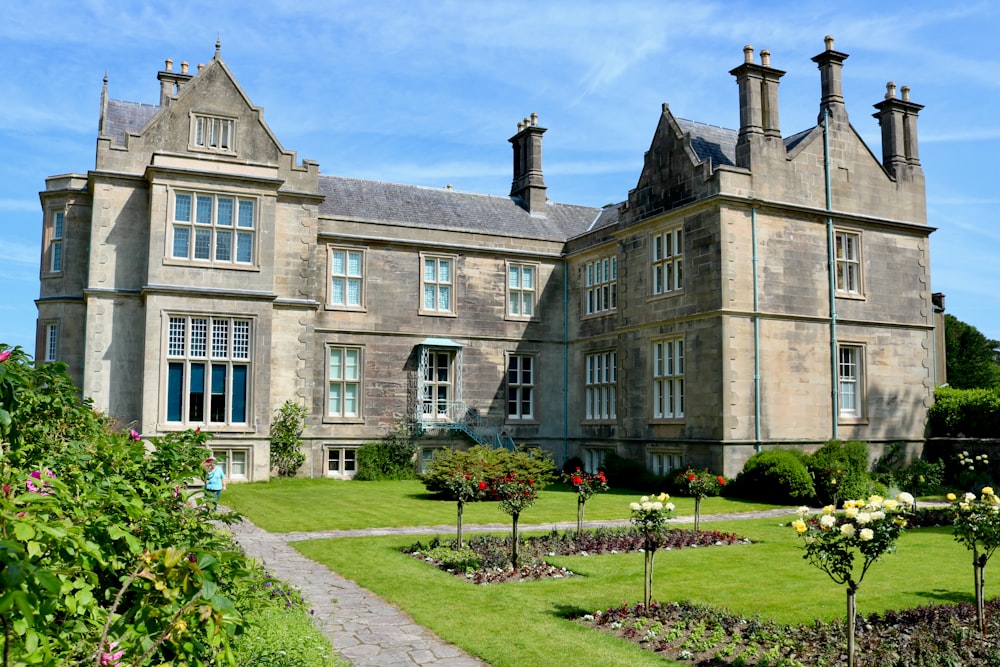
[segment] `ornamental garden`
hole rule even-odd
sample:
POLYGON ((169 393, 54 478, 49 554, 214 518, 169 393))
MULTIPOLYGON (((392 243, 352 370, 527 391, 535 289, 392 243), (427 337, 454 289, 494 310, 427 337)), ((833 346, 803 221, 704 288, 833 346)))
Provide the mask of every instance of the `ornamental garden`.
POLYGON ((149 442, 129 426, 106 420, 80 401, 59 365, 34 367, 19 349, 0 351, 0 433, 3 449, 0 507, 0 625, 3 666, 26 664, 160 665, 332 665, 338 661, 310 620, 308 601, 246 557, 224 528, 243 514, 271 532, 454 524, 449 533, 308 540, 294 544, 302 553, 406 609, 420 623, 492 665, 886 665, 1000 665, 1000 610, 987 585, 990 559, 1000 544, 1000 498, 993 492, 987 451, 964 451, 950 458, 901 465, 888 456, 871 467, 864 443, 830 442, 810 456, 768 450, 755 456, 735 480, 688 468, 654 479, 612 456, 601 471, 588 472, 572 459, 559 471, 540 451, 474 449, 441 452, 420 479, 357 481, 278 479, 268 484, 231 485, 221 501, 233 511, 216 512, 188 488, 208 450, 209 436, 193 431, 149 442), (503 521, 507 530, 482 528, 503 521))

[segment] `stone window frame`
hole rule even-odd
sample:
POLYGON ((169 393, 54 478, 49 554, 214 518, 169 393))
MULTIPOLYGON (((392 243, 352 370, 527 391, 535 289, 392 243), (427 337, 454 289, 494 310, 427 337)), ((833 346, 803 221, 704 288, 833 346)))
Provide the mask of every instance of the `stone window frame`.
POLYGON ((838 297, 855 298, 864 298, 863 245, 862 233, 858 230, 842 228, 834 228, 835 289, 835 293, 838 297))
POLYGON ((250 481, 252 476, 252 459, 253 451, 251 447, 219 446, 211 446, 212 455, 216 458, 217 462, 223 467, 226 478, 230 481, 250 481), (243 472, 239 474, 234 473, 228 463, 234 459, 234 454, 239 454, 243 455, 243 472))
POLYGON ((652 447, 647 450, 647 469, 655 475, 664 476, 668 475, 674 470, 683 469, 684 465, 684 457, 681 449, 674 447, 652 447), (669 466, 664 466, 663 461, 669 461, 669 466))
POLYGON ((232 155, 237 155, 237 135, 238 119, 233 116, 193 111, 190 114, 190 129, 189 146, 191 150, 232 155), (213 141, 213 130, 216 137, 213 141))
POLYGON ((585 421, 590 422, 615 422, 617 418, 617 388, 618 380, 617 349, 607 349, 589 353, 585 356, 584 367, 585 421))
POLYGON ((164 249, 165 261, 170 264, 239 270, 259 270, 259 249, 261 197, 225 191, 212 191, 184 188, 169 188, 168 225, 167 242, 164 249), (233 204, 231 224, 219 223, 219 200, 231 200, 233 204), (220 234, 230 233, 229 259, 219 259, 219 244, 220 234), (197 257, 199 233, 208 233, 208 257, 197 257), (211 200, 208 222, 197 222, 200 212, 199 204, 201 200, 211 200), (250 241, 249 251, 251 256, 249 261, 240 260, 240 239, 249 236, 250 241), (179 230, 186 230, 185 255, 178 255, 179 230), (185 219, 178 205, 181 197, 188 197, 188 208, 185 219), (249 225, 245 224, 244 203, 252 206, 249 225))
POLYGON ((337 310, 359 312, 367 312, 366 290, 367 284, 368 248, 363 246, 355 246, 335 244, 327 244, 327 267, 328 271, 327 290, 328 291, 326 309, 331 310, 337 310), (353 253, 359 255, 360 269, 355 276, 349 271, 350 257, 353 253), (348 298, 350 283, 357 281, 358 303, 348 303, 348 298), (335 273, 334 266, 336 253, 344 253, 344 271, 335 273), (337 281, 343 281, 343 302, 335 302, 335 295, 337 291, 334 286, 337 281))
POLYGON ((421 315, 451 317, 457 316, 457 308, 456 299, 457 295, 456 284, 458 256, 453 254, 448 254, 425 252, 419 252, 419 303, 418 313, 421 315), (440 267, 443 262, 447 262, 450 267, 450 273, 447 281, 441 279, 440 267), (428 262, 434 262, 435 274, 432 280, 427 279, 426 271, 428 262), (426 290, 429 288, 434 290, 434 303, 432 307, 428 307, 426 290), (447 289, 448 299, 446 308, 441 307, 441 293, 447 289))
POLYGON ((679 421, 685 418, 685 389, 684 385, 685 371, 684 336, 669 336, 652 341, 651 360, 651 397, 652 419, 658 421, 679 421))
POLYGON ((365 352, 364 345, 335 343, 328 343, 325 347, 325 381, 323 421, 327 423, 363 423, 364 417, 364 374, 365 352), (347 355, 353 351, 356 355, 355 366, 355 377, 345 377, 344 372, 348 367, 347 362, 347 355), (349 387, 354 387, 356 408, 354 412, 347 414, 345 408, 349 387), (334 385, 339 386, 339 410, 331 410, 331 391, 334 385), (340 368, 342 369, 339 377, 331 377, 334 371, 333 356, 334 352, 339 352, 341 356, 340 368))
POLYGON ((677 224, 650 236, 651 290, 652 296, 666 296, 679 294, 683 292, 684 274, 683 270, 684 260, 683 244, 684 240, 683 224, 677 224))
POLYGON ((504 384, 506 392, 505 411, 505 418, 507 422, 520 424, 537 423, 538 419, 537 413, 538 363, 538 354, 533 352, 526 352, 519 351, 506 353, 506 368, 504 384), (526 360, 530 362, 530 367, 526 372, 523 363, 526 360), (523 409, 527 402, 528 410, 523 409), (512 405, 517 406, 512 411, 512 405))
POLYGON ((584 312, 586 316, 607 314, 617 310, 617 256, 613 254, 585 263, 583 267, 584 281, 584 312))
POLYGON ((540 265, 536 262, 528 262, 512 260, 505 260, 506 307, 505 318, 510 320, 527 321, 538 321, 539 283, 540 265), (533 282, 530 286, 525 286, 525 275, 530 275, 533 282), (531 311, 525 313, 526 309, 531 311))
POLYGON ((357 472, 357 452, 360 446, 356 445, 326 444, 323 449, 324 463, 324 476, 332 478, 345 479, 353 478, 357 472), (331 470, 331 466, 335 461, 339 469, 335 470, 331 470), (332 455, 336 453, 336 458, 332 455))
POLYGON ((867 417, 866 403, 867 399, 866 346, 856 342, 844 341, 837 344, 837 364, 838 374, 837 383, 838 399, 837 403, 839 423, 866 423, 867 417), (844 400, 849 396, 851 401, 844 400), (849 403, 850 407, 844 408, 849 403))

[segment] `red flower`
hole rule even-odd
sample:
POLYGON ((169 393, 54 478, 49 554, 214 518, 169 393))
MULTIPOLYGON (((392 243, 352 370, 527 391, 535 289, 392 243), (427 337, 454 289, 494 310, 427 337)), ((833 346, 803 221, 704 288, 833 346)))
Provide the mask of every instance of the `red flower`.
POLYGON ((689 482, 690 481, 694 481, 696 479, 696 475, 692 473, 693 474, 689 474, 687 478, 689 482))
POLYGON ((470 479, 472 477, 468 474, 466 474, 465 477, 466 479, 470 479))
POLYGON ((719 484, 724 486, 726 483, 725 477, 719 476, 717 478, 719 484))
POLYGON ((486 482, 484 481, 480 481, 478 485, 480 490, 486 490, 488 486, 486 482))
POLYGON ((581 485, 583 482, 582 478, 578 476, 574 476, 572 479, 572 484, 577 485, 581 485))
POLYGON ((4 362, 9 358, 11 354, 11 350, 7 350, 3 352, 0 352, 0 363, 4 362))

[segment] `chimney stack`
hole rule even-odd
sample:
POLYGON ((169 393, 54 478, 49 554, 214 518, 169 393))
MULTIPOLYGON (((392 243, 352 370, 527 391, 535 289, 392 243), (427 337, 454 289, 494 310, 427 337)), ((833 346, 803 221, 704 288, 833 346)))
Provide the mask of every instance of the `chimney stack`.
POLYGON ((740 127, 736 149, 736 166, 751 168, 754 154, 768 145, 768 139, 781 139, 779 119, 778 86, 781 78, 786 72, 770 67, 770 52, 765 49, 760 52, 762 63, 759 65, 754 62, 753 46, 748 45, 744 47, 744 63, 729 72, 737 78, 740 102, 740 127))
POLYGON ((530 213, 544 214, 546 203, 546 186, 543 179, 542 164, 542 136, 547 129, 538 126, 538 117, 535 112, 517 124, 518 132, 509 140, 513 147, 513 178, 510 196, 518 201, 519 205, 530 213))
POLYGON ((847 115, 842 90, 842 69, 844 60, 848 59, 848 54, 840 52, 834 50, 834 38, 828 34, 825 38, 825 51, 811 59, 817 64, 821 74, 821 89, 822 93, 819 117, 819 121, 822 121, 824 109, 829 111, 829 115, 833 118, 847 123, 847 115))
POLYGON ((885 98, 873 106, 879 111, 873 115, 879 122, 882 132, 882 162, 884 167, 894 178, 898 178, 911 168, 920 169, 917 135, 917 117, 923 106, 910 101, 910 89, 906 86, 901 87, 902 99, 896 97, 896 83, 887 82, 885 98))
POLYGON ((165 69, 159 72, 157 77, 160 82, 160 106, 164 106, 168 104, 170 98, 178 93, 180 89, 193 75, 188 72, 188 64, 186 61, 181 63, 181 73, 173 71, 173 60, 169 58, 165 60, 165 69))

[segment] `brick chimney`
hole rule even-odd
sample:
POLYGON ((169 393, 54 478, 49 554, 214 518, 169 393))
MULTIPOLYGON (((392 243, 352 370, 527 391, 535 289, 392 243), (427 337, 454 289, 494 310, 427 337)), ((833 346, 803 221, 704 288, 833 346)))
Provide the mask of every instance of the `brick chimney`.
POLYGON ((780 79, 786 72, 770 67, 770 53, 767 49, 760 52, 762 63, 759 65, 754 62, 753 46, 748 45, 744 47, 744 63, 729 72, 736 77, 739 89, 740 107, 740 128, 736 148, 736 166, 751 168, 753 153, 767 146, 770 139, 781 139, 779 119, 778 86, 780 79))
POLYGON ((910 101, 908 86, 901 87, 902 99, 896 97, 896 83, 887 82, 885 98, 873 106, 879 111, 873 115, 879 122, 882 132, 882 164, 893 178, 898 178, 907 168, 920 168, 918 152, 917 129, 917 117, 923 106, 910 101))
POLYGON ((817 64, 821 74, 821 86, 822 94, 820 106, 819 122, 822 122, 824 109, 828 110, 831 118, 843 122, 847 123, 847 114, 842 91, 842 69, 844 60, 848 59, 848 54, 840 52, 834 50, 834 38, 828 34, 825 38, 825 51, 811 59, 817 64))
POLYGON ((530 117, 518 123, 518 133, 509 139, 513 147, 513 178, 510 196, 529 212, 543 214, 546 206, 546 186, 543 179, 542 164, 542 136, 547 129, 538 126, 538 116, 533 112, 530 117))
POLYGON ((165 70, 158 72, 157 78, 160 82, 160 106, 166 106, 170 98, 178 93, 181 87, 194 76, 188 72, 188 64, 186 61, 181 63, 181 72, 177 72, 173 71, 173 60, 169 58, 165 60, 165 70))

